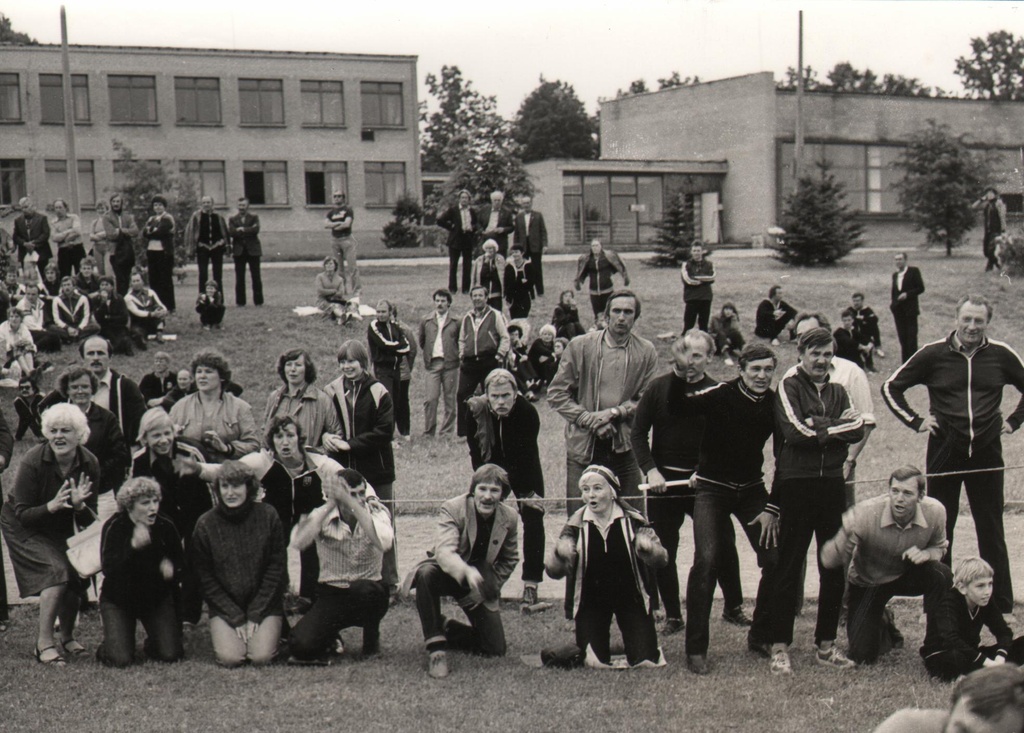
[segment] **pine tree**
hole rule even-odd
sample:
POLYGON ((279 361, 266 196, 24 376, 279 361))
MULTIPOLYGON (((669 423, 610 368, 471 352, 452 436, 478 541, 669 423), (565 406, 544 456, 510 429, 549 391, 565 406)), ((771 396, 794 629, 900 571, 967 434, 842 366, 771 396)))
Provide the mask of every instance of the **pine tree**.
POLYGON ((695 214, 692 201, 688 201, 685 194, 677 193, 673 198, 661 221, 655 225, 658 233, 654 256, 646 264, 657 267, 675 267, 688 260, 694 237, 695 214))
POLYGON ((845 188, 830 172, 830 164, 818 163, 818 175, 805 175, 798 181, 797 190, 786 198, 781 227, 786 231, 777 246, 776 257, 788 264, 803 265, 820 265, 833 264, 861 244, 863 226, 856 221, 856 215, 846 202, 845 188))

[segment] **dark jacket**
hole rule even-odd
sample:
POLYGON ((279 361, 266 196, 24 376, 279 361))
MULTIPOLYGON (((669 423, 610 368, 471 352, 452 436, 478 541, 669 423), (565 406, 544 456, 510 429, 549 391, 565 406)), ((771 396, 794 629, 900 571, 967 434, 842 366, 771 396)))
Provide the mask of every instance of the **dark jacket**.
POLYGON ((144 248, 148 247, 148 242, 152 240, 160 241, 164 252, 174 257, 174 238, 176 225, 173 217, 168 211, 163 214, 150 216, 141 232, 144 248))
POLYGON ((113 413, 91 403, 85 415, 91 432, 85 445, 99 460, 101 473, 99 487, 93 490, 99 494, 118 490, 125 479, 130 463, 130 455, 123 434, 113 413))
MULTIPOLYGON (((774 313, 776 306, 770 299, 764 299, 758 306, 755 316, 755 335, 765 338, 774 338, 774 333, 778 330, 775 326, 776 320, 774 313)), ((788 322, 797 315, 797 310, 781 299, 777 307, 785 313, 779 320, 784 324, 788 322)))
POLYGON ((509 305, 518 305, 522 307, 528 307, 535 295, 535 285, 532 270, 529 262, 524 262, 523 268, 517 269, 510 260, 505 266, 503 282, 504 298, 509 305))
POLYGON ((103 578, 101 602, 113 603, 123 609, 134 611, 151 608, 169 596, 176 594, 177 585, 184 562, 181 538, 172 521, 161 513, 150 528, 150 544, 138 549, 131 546, 135 525, 126 511, 120 511, 103 526, 101 540, 101 555, 103 578), (164 559, 171 560, 175 574, 169 580, 164 578, 160 566, 164 559))
MULTIPOLYGON (((14 516, 24 528, 33 530, 51 542, 63 548, 67 539, 75 533, 75 523, 81 528, 94 522, 93 514, 86 510, 77 513, 68 509, 51 514, 46 505, 57 493, 65 480, 60 471, 53 450, 47 442, 31 448, 21 458, 9 498, 14 516)), ((96 485, 100 478, 99 462, 92 453, 80 445, 70 474, 76 478, 83 474, 96 485)), ((95 511, 97 504, 96 493, 94 492, 84 503, 95 511)))
POLYGON ((13 240, 18 252, 19 265, 27 254, 26 244, 31 243, 35 245, 35 250, 44 260, 53 255, 49 243, 50 235, 50 229, 48 217, 37 211, 33 216, 29 217, 23 214, 15 218, 13 226, 13 240))
POLYGON ((463 229, 462 219, 459 206, 452 206, 442 213, 437 219, 437 225, 449 231, 446 246, 450 249, 456 249, 467 252, 471 252, 477 242, 478 234, 480 230, 480 221, 477 213, 473 208, 469 207, 471 227, 468 231, 463 229))
POLYGON ((131 213, 123 210, 119 213, 112 210, 103 217, 103 224, 106 235, 111 248, 111 264, 129 266, 136 261, 134 242, 139 233, 139 229, 131 213))
MULTIPOLYGON (((498 243, 500 254, 506 255, 508 247, 508 237, 515 229, 514 214, 508 207, 501 206, 498 213, 497 222, 497 228, 494 233, 486 236, 493 239, 498 243)), ((480 208, 478 215, 479 226, 483 231, 487 228, 492 212, 492 207, 489 203, 480 208)), ((480 236, 484 236, 482 231, 480 236)))
POLYGON ((630 437, 632 449, 638 465, 645 474, 656 468, 696 469, 705 428, 705 418, 695 412, 685 395, 714 387, 718 382, 707 375, 694 385, 671 371, 652 380, 644 391, 637 405, 630 437))
POLYGON ((257 215, 248 212, 244 214, 237 214, 227 219, 227 225, 232 244, 232 256, 239 257, 244 255, 257 257, 262 256, 262 248, 259 236, 260 222, 257 215))
MULTIPOLYGON (((109 409, 115 416, 121 429, 126 447, 130 451, 138 435, 138 429, 141 417, 147 408, 145 400, 136 384, 131 380, 111 369, 111 383, 109 391, 109 409)), ((45 397, 40 405, 41 413, 54 404, 67 401, 66 397, 58 390, 53 390, 45 397)))
POLYGON ((903 279, 902 288, 897 288, 897 272, 892 273, 891 296, 890 310, 895 314, 904 315, 918 315, 920 311, 918 301, 919 295, 925 291, 923 280, 919 269, 909 265, 903 279), (906 292, 907 298, 902 301, 898 300, 899 295, 906 292))
POLYGON ((131 477, 152 477, 160 486, 162 495, 160 509, 174 524, 182 537, 190 541, 197 519, 213 507, 213 500, 209 484, 197 475, 181 475, 175 470, 172 458, 187 458, 201 463, 207 460, 201 450, 184 442, 175 440, 169 457, 154 456, 148 447, 141 449, 132 455, 131 477))
POLYGON ((392 397, 383 385, 368 374, 364 374, 363 378, 354 385, 355 399, 352 415, 346 408, 347 393, 344 377, 340 377, 329 384, 324 390, 332 402, 342 426, 342 438, 350 444, 350 451, 330 452, 329 456, 342 465, 359 471, 371 485, 392 483, 395 479, 392 441, 394 430, 394 410, 392 397))
MULTIPOLYGON (((456 368, 459 364, 459 347, 458 343, 460 326, 459 319, 449 310, 442 332, 442 341, 444 356, 444 366, 448 368, 456 368)), ((437 326, 436 313, 432 313, 422 319, 419 327, 418 342, 424 365, 428 367, 433 357, 433 349, 437 334, 437 326)))
POLYGON ((382 322, 375 318, 370 323, 367 328, 367 337, 371 362, 376 369, 398 370, 400 361, 409 353, 409 345, 404 335, 398 325, 391 321, 382 322))
POLYGON ((139 381, 139 389, 144 398, 148 401, 150 400, 164 397, 176 387, 176 376, 173 371, 169 371, 163 378, 154 373, 148 373, 139 381))
POLYGON ((548 235, 543 215, 537 211, 531 211, 530 216, 530 223, 528 229, 526 223, 525 212, 519 212, 515 218, 515 243, 523 246, 524 250, 527 254, 542 252, 548 245, 548 235))
POLYGON ((966 661, 981 662, 984 655, 980 650, 982 628, 987 627, 995 639, 997 654, 1005 659, 1009 654, 1013 638, 1012 632, 995 603, 991 602, 985 606, 977 608, 973 617, 970 613, 965 596, 954 587, 949 589, 935 613, 935 620, 930 617, 920 655, 925 658, 939 652, 953 652, 966 661))
POLYGON ((473 470, 486 463, 493 463, 502 467, 508 472, 511 489, 517 498, 533 495, 544 496, 544 479, 539 455, 538 440, 540 421, 536 408, 520 394, 516 394, 512 409, 506 417, 500 418, 491 411, 485 395, 468 399, 467 430, 467 439, 473 470))

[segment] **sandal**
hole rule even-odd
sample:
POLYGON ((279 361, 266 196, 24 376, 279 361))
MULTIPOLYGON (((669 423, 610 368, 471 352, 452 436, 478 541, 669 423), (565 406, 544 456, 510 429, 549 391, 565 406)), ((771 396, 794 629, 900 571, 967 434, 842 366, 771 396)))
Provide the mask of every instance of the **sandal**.
POLYGON ((41 650, 37 648, 33 651, 37 662, 46 665, 51 665, 60 667, 64 667, 66 665, 66 661, 62 655, 57 650, 55 646, 51 645, 41 650), (53 651, 53 656, 44 659, 43 656, 48 651, 53 651))
POLYGON ((85 646, 75 639, 72 638, 68 640, 61 640, 59 644, 64 648, 65 652, 75 657, 81 656, 87 654, 87 650, 85 646))

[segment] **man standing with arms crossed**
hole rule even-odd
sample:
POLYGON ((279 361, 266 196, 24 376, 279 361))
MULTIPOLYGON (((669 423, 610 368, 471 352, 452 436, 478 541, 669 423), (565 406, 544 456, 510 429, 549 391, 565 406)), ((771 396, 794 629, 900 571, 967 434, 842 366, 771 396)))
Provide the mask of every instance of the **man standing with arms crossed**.
POLYGON ((110 211, 103 217, 103 224, 110 250, 110 256, 117 294, 123 296, 128 292, 131 273, 136 260, 134 242, 139 233, 139 229, 131 212, 124 210, 124 201, 121 194, 113 194, 110 199, 110 211))
POLYGON ((246 294, 245 273, 247 264, 251 274, 254 305, 260 306, 264 303, 260 267, 260 259, 262 255, 262 249, 259 237, 260 225, 259 217, 249 212, 249 200, 243 197, 238 200, 238 213, 228 220, 228 228, 232 243, 232 252, 235 265, 235 286, 236 306, 246 306, 246 294))
POLYGON ((944 561, 949 564, 962 484, 964 484, 976 528, 980 556, 994 569, 994 603, 1003 614, 1012 613, 1014 598, 1003 525, 1004 483, 1001 437, 1016 431, 1024 420, 1024 395, 1008 418, 1004 419, 1000 411, 1004 387, 1009 384, 1024 394, 1024 366, 1019 355, 1007 344, 987 339, 986 332, 994 311, 986 296, 971 294, 960 299, 956 312, 956 329, 945 339, 924 345, 883 384, 882 393, 888 407, 907 426, 919 432, 928 432, 926 474, 952 473, 928 478, 928 495, 940 501, 946 509, 946 535, 950 545, 944 561), (922 417, 908 404, 904 393, 916 384, 928 387, 930 413, 922 417))
POLYGON ((486 205, 481 209, 479 218, 483 231, 481 235, 482 240, 492 239, 498 244, 498 252, 504 259, 508 254, 508 238, 515 228, 514 216, 511 210, 503 206, 504 192, 496 190, 490 194, 490 204, 486 205))
POLYGON ((531 263, 535 281, 536 295, 541 298, 544 294, 544 284, 542 266, 542 259, 543 251, 548 247, 548 236, 544 219, 542 213, 532 211, 532 196, 527 195, 522 198, 523 210, 518 213, 515 219, 515 242, 523 247, 525 258, 531 263))
POLYGON ((222 215, 214 211, 214 202, 212 196, 203 196, 200 202, 201 208, 192 214, 186 227, 184 238, 186 246, 195 253, 199 272, 198 290, 200 294, 205 293, 205 286, 209 276, 209 269, 212 264, 213 279, 223 292, 223 259, 227 246, 229 235, 227 223, 222 215))
POLYGON ((352 229, 354 217, 353 209, 348 205, 345 191, 335 190, 332 195, 333 207, 326 216, 325 229, 331 230, 332 240, 332 253, 340 265, 342 278, 346 281, 349 296, 358 296, 361 289, 361 282, 358 271, 358 262, 357 243, 352 236, 352 229))

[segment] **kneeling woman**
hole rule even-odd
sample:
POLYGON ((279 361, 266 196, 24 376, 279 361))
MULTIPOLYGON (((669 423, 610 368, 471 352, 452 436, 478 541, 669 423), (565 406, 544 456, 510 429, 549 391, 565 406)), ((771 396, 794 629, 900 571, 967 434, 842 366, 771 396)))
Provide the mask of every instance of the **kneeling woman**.
POLYGON ((569 518, 546 562, 547 573, 553 578, 569 577, 565 604, 567 617, 575 620, 576 642, 588 666, 605 666, 611 664, 610 626, 613 615, 622 633, 627 661, 631 667, 643 663, 658 665, 664 664, 658 645, 649 589, 654 585, 653 573, 646 570, 661 568, 668 562, 668 554, 642 516, 619 500, 619 482, 614 473, 602 466, 591 465, 582 473, 579 485, 584 506, 569 518))
POLYGON ((182 625, 176 608, 177 580, 183 565, 181 538, 171 520, 160 513, 161 491, 157 482, 150 478, 139 477, 127 480, 117 493, 118 512, 102 527, 101 556, 104 577, 100 599, 100 609, 105 637, 97 652, 98 661, 110 666, 125 667, 134 661, 136 621, 141 621, 147 635, 143 651, 152 659, 167 662, 179 661, 183 656, 182 625))
POLYGON ((236 667, 248 660, 255 665, 267 664, 274 659, 280 637, 283 619, 283 598, 287 583, 287 563, 284 531, 277 512, 271 505, 256 501, 260 485, 252 469, 236 461, 227 461, 221 467, 215 486, 216 506, 201 517, 196 526, 192 545, 193 565, 209 609, 211 639, 218 663, 227 667, 236 667))

